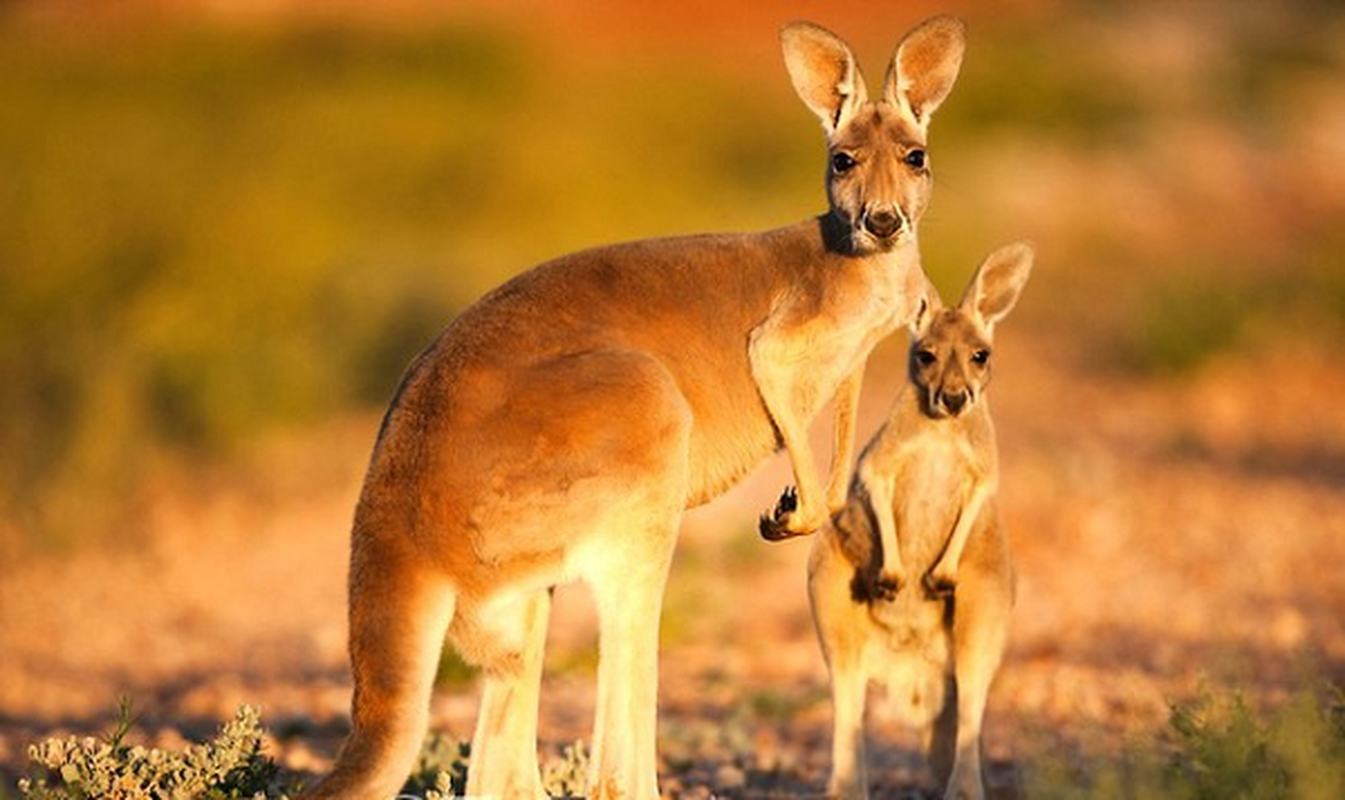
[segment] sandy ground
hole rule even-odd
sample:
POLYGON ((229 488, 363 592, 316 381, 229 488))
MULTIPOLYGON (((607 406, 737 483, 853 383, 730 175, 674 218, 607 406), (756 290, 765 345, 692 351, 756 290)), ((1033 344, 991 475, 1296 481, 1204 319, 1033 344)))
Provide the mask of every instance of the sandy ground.
MULTIPOLYGON (((1157 740, 1171 699, 1189 696, 1203 682, 1238 684, 1256 701, 1272 704, 1309 679, 1345 680, 1345 579, 1339 543, 1345 539, 1345 420, 1336 404, 1345 376, 1305 356, 1216 364, 1190 380, 1149 383, 1080 375, 1067 356, 1005 324, 991 397, 999 428, 1003 467, 1001 502, 1021 577, 1011 645, 990 702, 986 739, 995 796, 1017 797, 1022 774, 1047 753, 1112 751, 1157 740)), ((0 767, 10 788, 34 738, 61 732, 107 731, 119 693, 133 696, 147 739, 168 745, 207 735, 242 701, 260 705, 272 730, 285 735, 271 748, 285 766, 302 774, 326 767, 345 729, 349 695, 343 610, 347 524, 377 420, 364 418, 271 445, 256 454, 257 474, 245 482, 201 480, 191 488, 169 487, 124 544, 54 556, 8 558, 0 584, 0 767)), ((754 521, 788 478, 778 457, 725 498, 688 516, 668 592, 662 650, 661 735, 664 789, 668 794, 803 795, 820 793, 825 776, 830 721, 825 669, 814 639, 804 589, 805 541, 770 545, 755 538, 754 521)), ((543 701, 542 744, 547 753, 588 734, 595 655, 592 610, 582 588, 558 593, 543 701)), ((875 714, 872 726, 876 786, 905 792, 923 780, 912 759, 898 754, 904 733, 875 714)), ((873 431, 899 383, 900 344, 881 348, 866 391, 861 432, 873 431)), ((468 739, 475 711, 476 689, 469 679, 443 688, 434 703, 434 728, 468 739)))

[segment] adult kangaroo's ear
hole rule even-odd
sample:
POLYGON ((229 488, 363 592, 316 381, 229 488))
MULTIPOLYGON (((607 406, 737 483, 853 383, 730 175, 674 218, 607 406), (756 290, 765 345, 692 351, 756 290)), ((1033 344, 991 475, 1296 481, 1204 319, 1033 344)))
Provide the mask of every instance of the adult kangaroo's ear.
POLYGON ((839 37, 824 28, 808 22, 794 22, 781 29, 781 40, 786 66, 796 91, 805 104, 819 117, 828 136, 834 134, 868 99, 862 75, 851 50, 839 37))
POLYGON ((1020 242, 999 248, 988 256, 978 269, 960 304, 964 311, 979 318, 987 329, 991 329, 1014 307, 1029 277, 1034 260, 1035 250, 1030 243, 1020 242))
POLYGON ((884 97, 888 103, 905 109, 922 128, 927 127, 931 116, 949 94, 958 76, 965 50, 965 23, 955 16, 937 16, 926 21, 908 33, 900 43, 887 72, 884 84, 884 97))

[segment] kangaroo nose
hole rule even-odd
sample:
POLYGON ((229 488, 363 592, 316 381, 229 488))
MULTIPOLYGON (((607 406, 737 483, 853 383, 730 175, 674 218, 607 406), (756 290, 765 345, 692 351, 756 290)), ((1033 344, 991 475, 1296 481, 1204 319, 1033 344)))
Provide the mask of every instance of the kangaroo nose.
POLYGON ((863 221, 864 228, 870 233, 880 238, 889 238, 901 229, 903 222, 902 216, 893 208, 879 208, 866 212, 863 221))
POLYGON ((961 412, 966 405, 969 399, 969 393, 965 391, 946 393, 942 395, 942 403, 949 413, 955 416, 961 412))

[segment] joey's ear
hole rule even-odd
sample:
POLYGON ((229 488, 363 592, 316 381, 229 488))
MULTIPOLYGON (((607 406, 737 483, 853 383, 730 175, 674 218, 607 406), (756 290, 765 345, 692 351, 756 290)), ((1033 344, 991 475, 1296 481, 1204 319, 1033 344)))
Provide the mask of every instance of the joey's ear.
POLYGON ((1028 279, 1033 263, 1035 250, 1030 243, 1020 242, 999 248, 988 256, 978 269, 960 304, 961 310, 979 318, 987 329, 992 329, 1015 305, 1028 279))
POLYGON ((928 328, 937 314, 943 309, 943 304, 937 289, 927 277, 922 275, 922 293, 916 301, 915 311, 908 324, 908 328, 912 335, 918 336, 924 333, 928 328))
POLYGON ((828 136, 833 134, 868 100, 863 78, 851 50, 841 39, 826 29, 808 22, 795 22, 784 27, 781 32, 781 40, 786 66, 797 93, 806 105, 819 117, 828 136))
POLYGON ((960 19, 949 16, 937 16, 926 21, 908 33, 900 43, 886 74, 884 85, 884 97, 887 102, 907 111, 922 128, 927 127, 931 116, 950 92, 958 76, 965 49, 965 25, 960 19))

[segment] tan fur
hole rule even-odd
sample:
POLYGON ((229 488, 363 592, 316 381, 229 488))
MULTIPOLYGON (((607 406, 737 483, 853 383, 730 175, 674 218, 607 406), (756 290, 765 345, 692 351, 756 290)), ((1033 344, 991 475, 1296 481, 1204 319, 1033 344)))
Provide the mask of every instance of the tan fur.
POLYGON ((983 798, 979 738, 986 697, 1006 642, 1013 595, 1013 574, 1007 541, 997 521, 994 498, 998 475, 994 429, 983 391, 989 379, 989 356, 994 325, 1012 308, 1031 268, 1032 250, 1023 244, 997 250, 984 262, 958 308, 943 309, 934 290, 912 327, 911 384, 898 396, 888 421, 861 454, 847 503, 815 541, 809 565, 809 595, 819 638, 830 669, 834 710, 833 763, 829 794, 844 798, 867 798, 863 725, 867 689, 871 682, 886 687, 891 703, 907 722, 924 730, 934 770, 946 787, 945 798, 983 798))
MULTIPOLYGON (((443 631, 466 658, 484 668, 485 684, 466 793, 501 798, 543 796, 536 759, 537 707, 550 587, 576 578, 587 582, 597 602, 601 649, 590 797, 657 798, 655 751, 658 629, 662 594, 682 511, 717 496, 780 446, 788 448, 796 472, 799 508, 770 519, 784 533, 807 533, 822 526, 848 477, 859 376, 872 346, 914 315, 923 286, 914 227, 930 195, 930 173, 901 160, 925 142, 926 121, 887 101, 874 104, 836 91, 837 71, 858 76, 849 48, 819 27, 796 24, 782 34, 790 75, 835 142, 863 156, 852 170, 828 177, 833 208, 820 218, 764 233, 684 237, 604 247, 560 258, 516 277, 466 310, 410 367, 385 418, 355 514, 350 563, 350 652, 355 683, 352 732, 333 773, 305 796, 387 799, 406 776, 426 728, 428 698, 443 631), (806 426, 840 386, 845 386, 833 473, 825 489, 806 444, 806 426), (897 229, 868 230, 874 208, 900 217, 897 229)), ((906 37, 917 45, 938 33, 944 57, 931 56, 924 72, 900 73, 911 91, 941 99, 950 88, 962 50, 961 24, 938 19, 906 37)))

